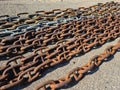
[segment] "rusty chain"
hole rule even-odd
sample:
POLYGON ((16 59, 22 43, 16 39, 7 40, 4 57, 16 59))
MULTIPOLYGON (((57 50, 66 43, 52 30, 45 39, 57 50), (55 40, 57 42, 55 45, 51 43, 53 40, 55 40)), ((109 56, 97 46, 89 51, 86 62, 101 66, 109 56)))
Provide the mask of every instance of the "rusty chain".
POLYGON ((61 40, 72 39, 78 37, 86 39, 86 42, 89 44, 93 42, 99 42, 94 40, 100 39, 104 39, 102 38, 105 37, 104 40, 101 40, 101 43, 103 43, 107 40, 110 39, 114 39, 118 37, 120 33, 119 32, 119 14, 115 16, 113 15, 112 17, 111 15, 106 17, 98 18, 100 19, 95 18, 91 19, 93 18, 86 20, 88 19, 84 19, 81 21, 73 21, 69 23, 60 25, 58 27, 50 28, 50 27, 46 29, 42 29, 38 32, 31 31, 19 36, 14 37, 10 38, 2 38, 0 41, 0 57, 6 56, 7 57, 13 56, 14 55, 18 55, 28 51, 29 50, 34 51, 36 48, 41 47, 52 45, 54 43, 56 43, 61 40), (98 22, 102 22, 101 24, 98 22))
POLYGON ((67 8, 69 9, 64 10, 56 9, 48 12, 42 11, 36 11, 36 13, 34 14, 30 14, 26 12, 17 14, 17 16, 10 17, 9 15, 4 15, 0 16, 1 17, 0 22, 0 29, 1 27, 0 33, 0 37, 7 36, 11 35, 12 36, 16 35, 21 34, 34 29, 34 30, 38 30, 39 28, 48 26, 52 26, 56 25, 55 26, 61 23, 66 23, 72 20, 72 21, 78 19, 79 19, 84 16, 93 16, 91 17, 95 16, 97 17, 98 16, 107 15, 109 13, 113 14, 114 13, 119 13, 120 8, 120 4, 118 3, 112 2, 108 2, 104 4, 101 3, 97 5, 92 6, 87 8, 83 7, 81 7, 77 9, 67 8), (58 18, 54 20, 53 18, 58 18), (9 29, 11 30, 13 31, 9 31, 9 29), (47 17, 47 21, 46 19, 47 17))
MULTIPOLYGON (((0 89, 7 89, 23 82, 31 82, 38 77, 42 75, 43 70, 44 70, 50 67, 58 64, 64 61, 67 61, 71 59, 79 54, 88 52, 89 51, 93 48, 97 48, 97 47, 102 45, 106 42, 110 40, 112 40, 120 36, 120 14, 118 13, 114 13, 110 14, 109 10, 107 15, 86 18, 86 17, 81 18, 81 20, 76 20, 66 23, 62 23, 56 26, 52 27, 48 26, 49 27, 44 27, 38 30, 37 32, 34 30, 23 33, 14 37, 4 37, 0 38, 0 58, 5 57, 8 61, 5 66, 1 67, 0 68, 0 89), (20 54, 26 53, 28 52, 29 50, 32 54, 28 55, 30 56, 24 56, 20 54)), ((108 5, 110 7, 116 5, 119 3, 115 3, 111 2, 113 3, 99 4, 103 6, 103 7, 108 5)), ((57 86, 61 85, 60 86, 64 84, 65 82, 69 82, 68 81, 67 79, 64 83, 61 83, 57 86)), ((100 9, 95 11, 95 13, 99 13, 96 11, 102 12, 100 9)), ((119 12, 119 7, 117 7, 118 9, 114 9, 118 12, 119 12)), ((107 52, 108 52, 115 53, 108 50, 107 52)), ((98 6, 91 6, 95 8, 98 6)), ((97 60, 95 64, 98 64, 97 60)), ((53 82, 52 85, 54 87, 53 82)), ((111 12, 115 10, 110 10, 112 11, 111 12)), ((93 14, 92 12, 91 15, 93 14)))
POLYGON ((109 57, 113 56, 117 51, 118 50, 120 49, 120 39, 119 42, 117 44, 110 46, 107 48, 106 49, 104 52, 98 55, 97 55, 90 59, 88 63, 80 67, 77 67, 73 69, 63 77, 56 80, 50 80, 39 85, 35 90, 55 90, 59 88, 69 84, 71 82, 77 82, 82 79, 82 77, 86 75, 88 73, 92 71, 94 71, 92 70, 98 67, 104 62, 108 59, 109 59, 109 57))
MULTIPOLYGON (((119 20, 119 15, 115 15, 116 19, 112 16, 105 17, 97 20, 100 25, 103 25, 99 27, 101 28, 95 29, 95 27, 92 29, 90 29, 90 28, 85 31, 85 29, 86 27, 83 28, 83 31, 77 31, 78 33, 75 37, 71 39, 65 40, 64 39, 59 41, 54 45, 51 47, 40 47, 37 49, 35 49, 31 55, 27 57, 21 56, 17 56, 9 60, 4 67, 0 68, 0 73, 1 79, 0 77, 1 85, 0 84, 2 90, 3 89, 9 88, 24 81, 29 82, 33 81, 35 79, 41 75, 43 70, 47 68, 55 65, 60 63, 64 61, 68 61, 69 60, 78 54, 87 52, 93 48, 98 47, 96 46, 104 44, 107 40, 109 40, 114 39, 119 36, 119 21, 115 21, 118 20, 119 20), (111 22, 112 20, 116 22, 116 24, 114 24, 115 29, 114 27, 110 25, 105 25, 111 22), (99 33, 94 33, 94 32, 98 32, 99 33), (3 81, 4 79, 4 83, 3 81), (103 23, 100 23, 101 22, 103 23)), ((95 22, 91 21, 96 19, 87 19, 89 20, 85 20, 85 22, 89 21, 89 25, 90 24, 92 28, 90 21, 93 23, 95 22)), ((77 27, 81 28, 81 24, 77 27)), ((81 22, 77 22, 77 23, 81 23, 83 21, 79 21, 81 22)), ((95 25, 96 27, 99 25, 95 25)), ((111 23, 113 24, 112 21, 111 23)), ((76 23, 74 24, 76 25, 76 23)))

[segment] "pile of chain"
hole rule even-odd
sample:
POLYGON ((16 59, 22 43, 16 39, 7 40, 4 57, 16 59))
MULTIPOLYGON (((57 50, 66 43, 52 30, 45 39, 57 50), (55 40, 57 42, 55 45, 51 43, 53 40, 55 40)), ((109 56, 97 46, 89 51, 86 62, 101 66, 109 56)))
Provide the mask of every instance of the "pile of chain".
POLYGON ((102 53, 98 55, 97 55, 90 59, 88 63, 80 67, 77 67, 73 69, 63 77, 59 79, 55 80, 50 80, 46 82, 45 82, 38 86, 35 90, 54 90, 58 88, 60 88, 70 83, 71 82, 77 82, 82 79, 82 77, 86 75, 88 73, 92 72, 93 70, 94 69, 100 66, 101 64, 109 59, 109 57, 113 56, 119 49, 120 51, 120 39, 119 42, 116 44, 112 46, 110 46, 102 53))
MULTIPOLYGON (((70 12, 72 13, 76 13, 78 14, 73 15, 79 19, 69 20, 68 20, 69 22, 62 22, 56 25, 39 27, 39 29, 37 31, 36 28, 27 29, 22 27, 16 30, 20 30, 24 29, 24 32, 14 35, 16 36, 11 36, 4 34, 0 39, 0 59, 4 60, 2 59, 8 60, 5 65, 0 67, 0 90, 7 89, 8 89, 16 85, 24 82, 28 83, 33 81, 37 78, 41 76, 45 69, 50 68, 48 67, 54 66, 62 62, 67 61, 80 54, 85 53, 89 51, 94 48, 96 48, 99 46, 103 45, 105 42, 113 40, 120 36, 120 4, 118 3, 111 2, 109 3, 96 5, 89 8, 82 8, 77 10, 71 9, 66 9, 65 11, 73 10, 70 12), (83 9, 82 15, 77 12, 80 11, 81 13, 81 9, 83 9), (28 52, 30 52, 30 55, 25 56, 28 52)), ((8 15, 7 21, 3 20, 1 26, 4 25, 3 22, 10 23, 15 20, 14 19, 14 18, 11 19, 8 15)), ((25 23, 30 20, 30 22, 32 21, 30 18, 28 19, 24 19, 21 25, 25 23)), ((65 21, 69 18, 68 17, 74 17, 69 13, 69 15, 67 14, 68 18, 64 18, 65 21)), ((34 14, 41 18, 40 14, 34 14)), ((52 13, 50 12, 43 12, 47 14, 52 13)), ((17 15, 28 14, 26 13, 21 13, 23 14, 19 14, 17 15)), ((14 30, 9 30, 13 32, 16 31, 14 30)), ((32 24, 36 24, 34 21, 32 24)), ((41 20, 40 18, 37 23, 41 20)), ((56 11, 58 10, 54 10, 52 11, 56 11)), ((62 15, 65 16, 67 15, 62 15)), ((7 32, 9 31, 8 29, 7 32)))
POLYGON ((118 3, 112 2, 108 2, 104 4, 100 3, 97 5, 92 6, 87 8, 83 7, 81 7, 77 9, 68 8, 64 10, 56 9, 53 10, 48 12, 42 11, 36 11, 36 13, 32 14, 26 13, 28 12, 20 13, 15 16, 4 15, 0 16, 0 37, 8 36, 10 36, 8 35, 13 36, 25 33, 26 32, 34 29, 35 30, 37 31, 38 30, 42 27, 55 26, 62 23, 66 23, 74 20, 78 20, 82 18, 81 17, 87 16, 91 17, 95 16, 97 17, 101 16, 106 15, 109 13, 113 14, 114 13, 119 13, 120 8, 120 4, 118 3))
MULTIPOLYGON (((42 29, 38 32, 33 31, 27 32, 25 34, 9 38, 2 38, 0 41, 0 57, 1 57, 5 56, 6 58, 13 57, 13 56, 22 54, 31 50, 32 51, 34 51, 36 48, 45 47, 47 48, 47 46, 58 43, 59 41, 64 42, 70 41, 71 43, 67 45, 71 45, 72 42, 69 40, 74 40, 78 41, 79 39, 83 40, 86 44, 83 45, 87 48, 90 48, 98 43, 101 44, 102 44, 107 41, 106 40, 110 39, 114 39, 118 37, 120 35, 119 24, 119 19, 120 15, 119 14, 117 15, 110 16, 112 15, 110 15, 106 17, 96 18, 87 19, 83 18, 82 20, 78 21, 73 21, 66 24, 62 24, 56 27, 52 28, 46 28, 42 29)), ((56 44, 55 48, 57 46, 56 44)), ((77 45, 76 43, 75 45, 77 45)))
MULTIPOLYGON (((68 28, 62 30, 65 30, 72 32, 72 33, 74 37, 71 38, 67 40, 61 40, 57 42, 54 46, 50 47, 45 47, 40 44, 38 48, 33 51, 33 54, 32 54, 27 57, 21 56, 17 56, 13 58, 9 59, 9 60, 4 67, 0 68, 0 75, 1 87, 0 89, 5 89, 13 86, 19 83, 24 82, 30 82, 41 75, 43 70, 47 68, 55 65, 61 62, 70 60, 72 57, 78 55, 76 54, 84 53, 88 52, 91 49, 103 44, 108 40, 114 39, 118 37, 120 34, 119 19, 119 15, 113 15, 115 16, 110 16, 99 19, 93 19, 83 20, 79 22, 77 21, 73 21, 70 25, 68 22, 67 26, 65 23, 65 27, 68 27, 68 28), (69 25, 71 27, 72 25, 73 29, 72 28, 69 31, 69 25), (74 26, 77 26, 75 29, 74 26), (83 25, 84 27, 81 26, 83 25), (103 23, 100 23, 101 22, 103 23), (88 27, 90 28, 87 28, 88 27)), ((7 51, 4 52, 0 55, 6 55, 10 56, 18 53, 21 52, 17 47, 18 45, 13 46, 8 45, 8 47, 7 51), (8 50, 13 50, 8 52, 7 52, 8 50), (10 48, 13 47, 12 49, 10 48), (7 54, 2 54, 5 53, 7 54)), ((68 32, 67 38, 68 37, 70 37, 68 32)), ((25 46, 23 45, 21 44, 21 46, 25 46)), ((57 35, 57 34, 58 33, 54 34, 57 35)), ((33 48, 31 47, 30 47, 31 49, 33 48)), ((7 46, 2 46, 5 47, 7 46)), ((48 38, 47 40, 49 40, 48 38)), ((64 34, 63 35, 64 37, 64 34)), ((1 50, 2 52, 2 49, 1 50)))

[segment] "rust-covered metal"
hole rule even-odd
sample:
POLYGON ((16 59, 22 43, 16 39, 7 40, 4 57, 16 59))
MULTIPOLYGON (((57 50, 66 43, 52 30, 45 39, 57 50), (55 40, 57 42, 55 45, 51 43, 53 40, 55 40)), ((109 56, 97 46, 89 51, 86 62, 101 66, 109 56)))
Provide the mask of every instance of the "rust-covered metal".
MULTIPOLYGON (((17 14, 18 17, 14 17, 10 18, 9 15, 0 16, 0 18, 8 18, 6 19, 1 19, 0 22, 0 26, 3 30, 5 27, 6 30, 1 31, 0 38, 0 60, 7 60, 7 61, 4 66, 0 66, 0 90, 8 89, 21 83, 29 83, 33 81, 43 74, 43 71, 51 67, 66 61, 66 62, 70 60, 79 54, 86 53, 94 48, 96 48, 100 46, 109 41, 110 41, 114 40, 120 36, 120 3, 111 2, 110 3, 102 4, 95 5, 88 8, 81 7, 81 8, 75 10, 71 8, 64 10, 56 9, 48 12, 42 11, 37 11, 36 14, 30 15, 26 12, 17 14), (37 20, 39 21, 43 17, 48 19, 49 24, 54 23, 49 21, 54 21, 54 19, 51 20, 51 16, 53 19, 53 17, 57 18, 59 17, 63 18, 67 21, 58 24, 58 22, 56 25, 39 27, 39 29, 33 28, 25 29, 31 25, 32 25, 32 23, 36 24, 37 20), (70 20, 67 18, 75 16, 77 15, 81 17, 82 18, 70 20), (13 27, 11 23, 16 26, 16 30, 11 29, 11 31, 7 29, 13 27), (17 25, 24 25, 18 28, 17 29, 17 25), (27 19, 23 17, 21 16, 27 16, 27 19), (25 56, 28 52, 31 54, 25 56), (59 16, 54 16, 53 13, 57 15, 59 16), (17 32, 17 34, 14 34, 13 32, 17 32), (28 23, 25 26, 24 23, 28 23), (22 28, 24 32, 21 32, 22 28), (20 19, 16 21, 19 17, 20 19), (12 31, 12 34, 11 32, 7 32, 12 31), (19 30, 20 33, 18 33, 19 30), (61 16, 58 15, 60 14, 61 16), (35 18, 34 20, 32 19, 35 18), (69 21, 68 23, 67 20, 69 21)), ((46 90, 46 89, 50 88, 53 90, 57 88, 59 88, 67 84, 73 80, 76 81, 80 80, 84 75, 86 73, 90 71, 94 68, 99 66, 104 60, 110 56, 115 54, 115 53, 120 47, 120 40, 117 44, 109 47, 101 54, 94 57, 85 65, 74 69, 64 77, 57 80, 53 80, 46 82, 41 85, 38 86, 37 90, 40 89, 46 90)))

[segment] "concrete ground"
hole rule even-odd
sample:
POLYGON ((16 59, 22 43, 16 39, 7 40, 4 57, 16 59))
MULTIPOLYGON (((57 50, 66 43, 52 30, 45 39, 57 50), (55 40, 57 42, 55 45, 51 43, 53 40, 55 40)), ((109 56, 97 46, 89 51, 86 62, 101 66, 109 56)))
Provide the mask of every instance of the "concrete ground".
MULTIPOLYGON (((60 89, 63 90, 120 90, 120 65, 119 61, 120 57, 120 52, 116 53, 113 59, 109 61, 104 63, 100 66, 98 70, 92 74, 90 74, 86 76, 80 81, 77 83, 72 83, 68 85, 70 86, 60 89)), ((38 10, 51 10, 55 8, 65 9, 66 8, 77 8, 83 6, 87 7, 99 3, 104 3, 112 0, 0 0, 0 15, 8 14, 10 15, 14 15, 17 13, 22 12, 26 12, 33 13, 38 10)), ((32 83, 28 85, 18 85, 17 87, 10 89, 13 90, 34 90, 34 88, 43 82, 48 81, 46 80, 56 79, 62 77, 72 69, 78 66, 82 66, 83 64, 87 63, 90 58, 103 52, 107 46, 115 44, 120 38, 119 38, 115 40, 107 43, 101 47, 97 49, 95 49, 79 57, 76 57, 73 59, 68 63, 63 64, 63 63, 57 66, 51 68, 45 71, 44 77, 40 78, 32 83)), ((113 1, 120 2, 120 0, 115 0, 113 1)), ((4 62, 0 61, 0 65, 2 65, 2 63, 4 62)))

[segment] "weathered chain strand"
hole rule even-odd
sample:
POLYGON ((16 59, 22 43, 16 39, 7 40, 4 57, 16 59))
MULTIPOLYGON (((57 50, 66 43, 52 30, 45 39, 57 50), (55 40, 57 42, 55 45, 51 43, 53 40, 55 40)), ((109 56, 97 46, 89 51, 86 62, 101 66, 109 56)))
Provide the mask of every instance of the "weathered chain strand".
POLYGON ((56 80, 50 80, 39 85, 35 90, 54 90, 58 88, 60 88, 64 86, 69 84, 71 82, 77 82, 84 76, 88 73, 93 71, 93 69, 98 68, 102 63, 103 62, 107 61, 108 59, 109 61, 109 57, 113 56, 116 52, 116 51, 120 49, 120 39, 119 42, 116 44, 112 46, 110 46, 102 53, 98 55, 97 55, 90 59, 88 63, 80 67, 77 67, 73 69, 63 77, 56 80))

